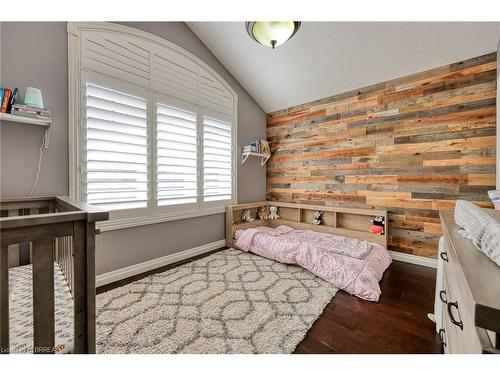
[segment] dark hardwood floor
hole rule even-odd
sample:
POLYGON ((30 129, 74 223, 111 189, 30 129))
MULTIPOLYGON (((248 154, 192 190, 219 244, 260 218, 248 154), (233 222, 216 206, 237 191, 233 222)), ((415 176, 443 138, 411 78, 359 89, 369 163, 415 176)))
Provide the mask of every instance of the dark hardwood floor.
POLYGON ((433 312, 436 269, 394 261, 385 273, 381 282, 382 294, 378 303, 365 301, 341 291, 329 303, 320 317, 313 325, 302 342, 297 347, 294 353, 347 353, 351 354, 372 353, 441 353, 441 347, 434 323, 427 318, 427 313, 433 312))
MULTIPOLYGON (((375 353, 441 353, 441 346, 433 324, 427 317, 427 313, 433 312, 436 269, 394 261, 385 273, 381 283, 382 295, 378 303, 365 301, 341 291, 337 293, 311 328, 302 342, 297 347, 294 353, 344 353, 348 354, 375 353)), ((221 250, 221 249, 160 268, 97 288, 98 294, 127 284, 152 274, 161 272, 221 250)))

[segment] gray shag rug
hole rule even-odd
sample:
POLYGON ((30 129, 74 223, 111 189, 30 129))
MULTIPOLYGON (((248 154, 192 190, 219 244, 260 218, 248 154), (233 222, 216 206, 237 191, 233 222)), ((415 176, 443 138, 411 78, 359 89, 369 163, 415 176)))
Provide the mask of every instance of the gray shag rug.
POLYGON ((305 336, 307 332, 337 291, 335 287, 301 268, 280 263, 234 249, 228 249, 164 272, 156 274, 97 296, 97 353, 291 353, 305 336))

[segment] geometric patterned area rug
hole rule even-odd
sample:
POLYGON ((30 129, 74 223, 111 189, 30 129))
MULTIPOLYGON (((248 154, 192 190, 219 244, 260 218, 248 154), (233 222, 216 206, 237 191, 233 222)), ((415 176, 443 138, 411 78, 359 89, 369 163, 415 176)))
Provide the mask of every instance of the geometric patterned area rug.
POLYGON ((228 249, 161 273, 153 275, 97 296, 97 353, 291 353, 305 336, 307 332, 337 291, 335 287, 301 268, 280 263, 235 249, 228 249))

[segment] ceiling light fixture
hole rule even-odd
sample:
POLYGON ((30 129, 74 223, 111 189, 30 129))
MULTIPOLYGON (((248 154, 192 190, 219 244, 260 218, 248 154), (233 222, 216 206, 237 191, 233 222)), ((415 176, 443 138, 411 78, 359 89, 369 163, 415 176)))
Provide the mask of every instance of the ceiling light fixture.
POLYGON ((245 24, 247 32, 250 36, 253 39, 259 43, 267 47, 271 47, 274 49, 288 40, 297 32, 300 27, 301 23, 300 21, 252 21, 245 24))

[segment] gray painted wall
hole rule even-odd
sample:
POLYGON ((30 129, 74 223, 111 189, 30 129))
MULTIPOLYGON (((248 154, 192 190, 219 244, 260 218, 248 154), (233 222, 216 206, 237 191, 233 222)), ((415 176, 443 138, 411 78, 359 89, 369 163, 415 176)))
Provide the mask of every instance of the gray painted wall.
MULTIPOLYGON (((35 195, 68 195, 68 133, 67 42, 66 23, 20 23, 2 22, 1 26, 0 67, 1 85, 11 87, 35 86, 42 90, 45 104, 52 112, 53 120, 49 149, 44 150, 42 166, 35 195)), ((97 275, 218 240, 224 239, 224 214, 215 215, 101 233, 97 238, 97 253, 96 257, 97 275)), ((181 22, 136 22, 123 24, 143 30, 167 39, 192 53, 209 65, 226 80, 238 94, 238 148, 253 139, 266 137, 266 114, 185 24, 181 22)), ((24 197, 29 193, 36 171, 39 149, 44 131, 30 126, 3 122, 0 127, 1 148, 0 155, 0 197, 24 197)), ((238 167, 238 202, 247 202, 265 199, 265 168, 261 168, 257 159, 249 160, 242 166, 239 158, 238 167)))

